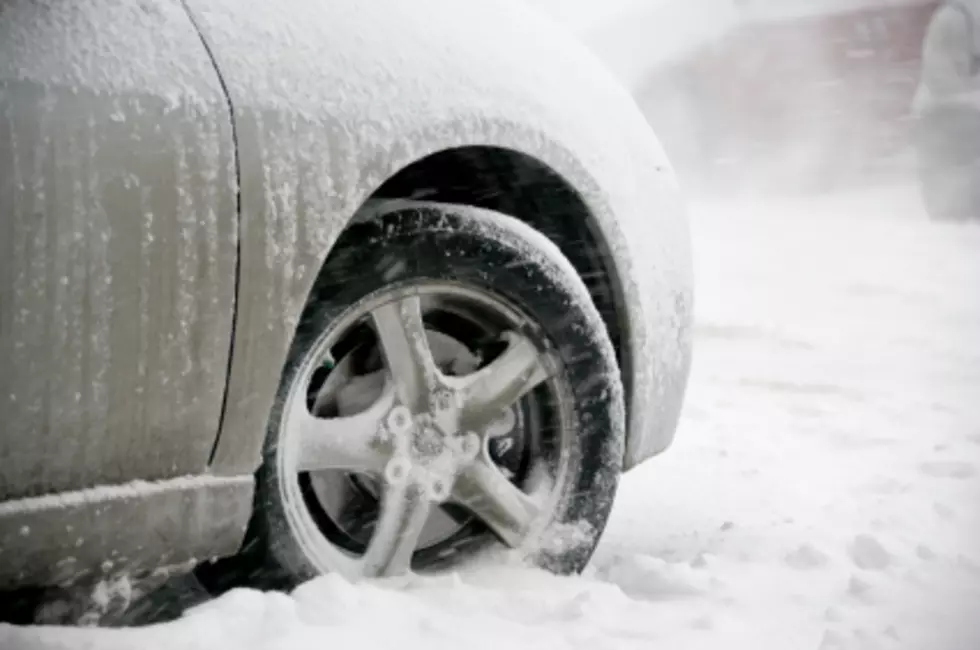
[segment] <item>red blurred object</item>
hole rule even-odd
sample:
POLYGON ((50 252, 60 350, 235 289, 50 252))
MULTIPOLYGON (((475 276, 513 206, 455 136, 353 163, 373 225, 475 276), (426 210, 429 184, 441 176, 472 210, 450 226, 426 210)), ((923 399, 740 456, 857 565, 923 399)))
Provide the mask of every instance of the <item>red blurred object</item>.
POLYGON ((650 76, 636 96, 675 160, 681 177, 720 183, 822 190, 899 172, 907 168, 911 104, 919 78, 921 46, 930 16, 940 1, 932 0, 852 3, 849 8, 825 9, 811 0, 814 13, 771 15, 747 6, 745 20, 724 37, 708 44, 650 76))

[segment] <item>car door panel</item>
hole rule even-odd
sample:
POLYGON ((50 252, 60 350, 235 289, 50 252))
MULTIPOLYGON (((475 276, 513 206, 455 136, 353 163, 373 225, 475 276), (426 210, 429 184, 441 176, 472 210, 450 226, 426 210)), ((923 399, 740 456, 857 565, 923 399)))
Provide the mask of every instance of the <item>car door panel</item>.
POLYGON ((237 237, 235 154, 228 106, 212 64, 191 22, 177 0, 153 0, 123 5, 107 0, 82 3, 40 3, 14 0, 0 7, 0 467, 0 501, 141 479, 151 480, 198 473, 205 470, 219 425, 233 318, 237 237))

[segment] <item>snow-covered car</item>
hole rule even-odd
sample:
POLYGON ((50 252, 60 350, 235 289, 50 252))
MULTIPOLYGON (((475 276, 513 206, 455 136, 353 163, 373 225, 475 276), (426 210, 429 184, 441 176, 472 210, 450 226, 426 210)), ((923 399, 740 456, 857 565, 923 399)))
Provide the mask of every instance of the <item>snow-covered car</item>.
POLYGON ((581 44, 520 3, 500 1, 228 0, 9 0, 0 11, 0 590, 141 574, 233 557, 295 582, 326 571, 358 578, 445 567, 498 545, 551 570, 574 571, 584 567, 605 524, 620 474, 667 449, 674 436, 690 363, 692 289, 688 226, 672 169, 632 99, 581 44))

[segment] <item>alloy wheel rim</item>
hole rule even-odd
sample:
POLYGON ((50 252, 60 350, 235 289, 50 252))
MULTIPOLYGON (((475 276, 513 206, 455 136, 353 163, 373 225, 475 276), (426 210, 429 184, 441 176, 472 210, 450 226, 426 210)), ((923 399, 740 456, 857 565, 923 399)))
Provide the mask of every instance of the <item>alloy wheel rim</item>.
POLYGON ((338 571, 352 578, 399 575, 412 569, 412 558, 432 540, 424 537, 436 513, 463 510, 510 548, 522 548, 547 521, 561 496, 554 486, 560 485, 569 465, 570 391, 559 374, 557 357, 527 317, 501 298, 482 290, 447 282, 425 282, 382 289, 351 306, 317 339, 294 376, 282 413, 276 457, 278 484, 288 525, 304 554, 318 572, 338 571), (371 377, 375 385, 369 403, 357 406, 356 413, 321 417, 320 400, 328 391, 309 396, 315 373, 326 365, 338 369, 333 355, 338 343, 356 327, 372 331, 382 368, 371 377), (378 509, 362 553, 339 544, 328 534, 303 489, 314 477, 338 473, 374 484, 378 509), (440 368, 433 351, 434 331, 426 322, 431 314, 449 305, 469 315, 486 317, 497 330, 498 353, 469 373, 449 374, 440 368), (490 446, 514 428, 516 420, 541 426, 538 416, 548 419, 532 436, 533 448, 520 450, 528 456, 528 467, 518 486, 495 460, 490 446), (549 408, 528 408, 537 401, 549 408))

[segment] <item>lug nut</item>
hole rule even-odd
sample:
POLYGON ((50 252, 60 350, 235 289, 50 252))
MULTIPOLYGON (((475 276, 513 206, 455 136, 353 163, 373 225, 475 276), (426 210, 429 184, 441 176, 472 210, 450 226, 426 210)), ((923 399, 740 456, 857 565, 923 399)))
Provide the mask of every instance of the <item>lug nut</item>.
POLYGON ((411 463, 407 459, 401 458, 394 458, 388 462, 385 467, 384 474, 386 481, 392 485, 400 485, 406 480, 411 470, 411 463))
POLYGON ((386 420, 388 429, 395 435, 406 435, 411 429, 413 424, 411 411, 406 406, 395 406, 389 413, 386 420))
POLYGON ((435 502, 444 502, 449 496, 450 491, 448 486, 448 482, 441 478, 436 477, 431 480, 428 486, 428 495, 430 499, 435 502))

